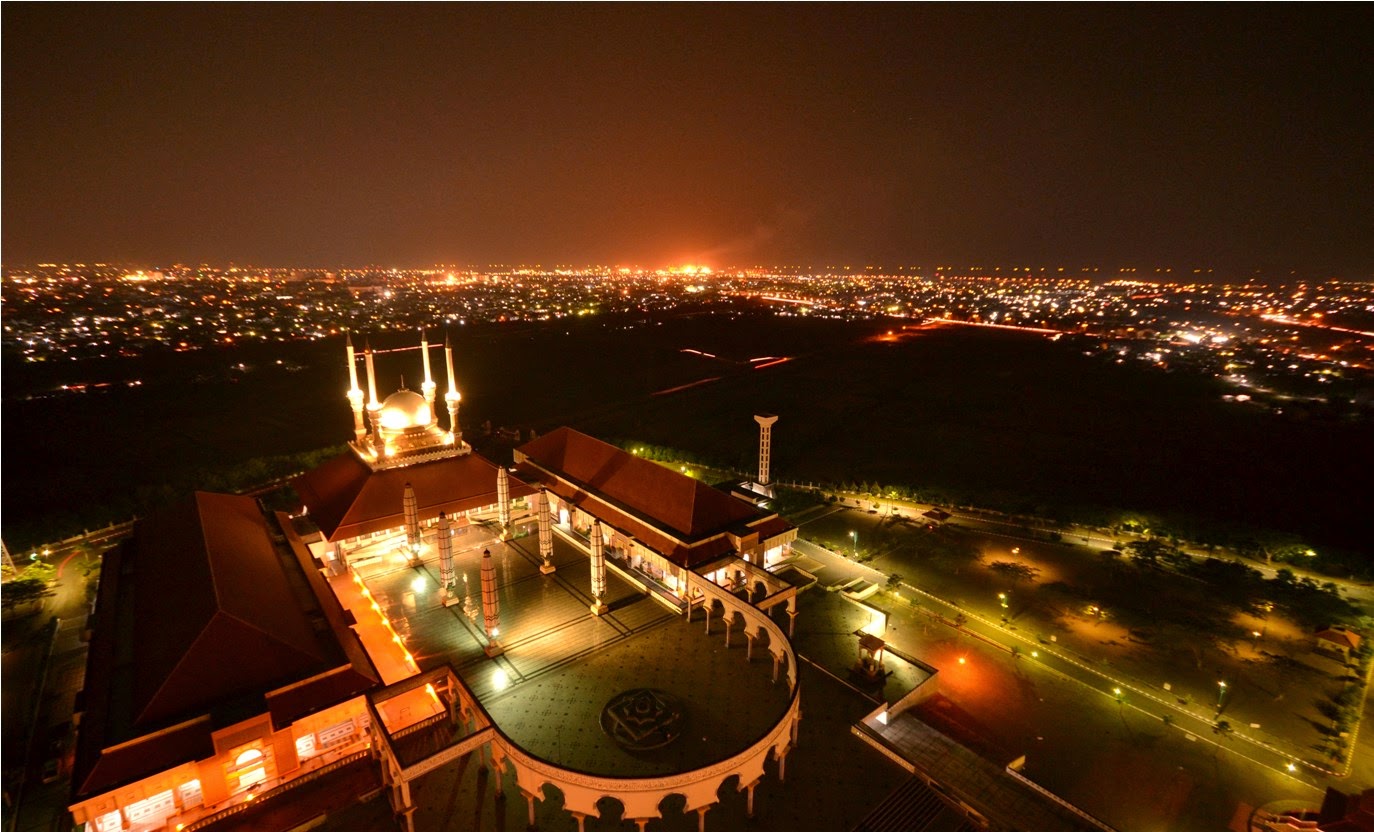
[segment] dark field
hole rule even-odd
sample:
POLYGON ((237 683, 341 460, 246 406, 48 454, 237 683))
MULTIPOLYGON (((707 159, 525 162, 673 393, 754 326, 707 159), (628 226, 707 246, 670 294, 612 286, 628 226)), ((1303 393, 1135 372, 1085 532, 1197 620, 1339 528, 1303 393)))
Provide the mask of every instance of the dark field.
MULTIPOLYGON (((1289 421, 1219 400, 1222 391, 1207 380, 1100 363, 1065 343, 1020 333, 932 328, 885 340, 886 327, 771 317, 729 318, 709 315, 613 330, 600 326, 454 328, 464 429, 472 439, 483 422, 545 430, 566 423, 606 438, 636 438, 747 468, 753 467, 757 429, 751 414, 768 411, 782 416, 774 431, 775 477, 903 483, 951 499, 1054 514, 1106 514, 1122 509, 1291 531, 1319 544, 1365 552, 1373 524, 1374 431, 1367 425, 1289 421), (749 358, 791 355, 791 361, 755 369, 749 358), (661 391, 711 378, 710 382, 658 396, 661 391), (715 359, 679 352, 687 347, 715 354, 715 359)), ((22 540, 40 518, 114 500, 254 457, 308 450, 352 438, 342 338, 327 342, 180 354, 97 365, 4 365, 3 513, 6 539, 22 540), (21 396, 60 383, 107 380, 140 377, 144 386, 26 401, 21 396)), ((413 389, 421 382, 419 355, 414 352, 378 356, 379 389, 384 394, 397 387, 402 374, 413 389)), ((415 343, 413 333, 373 335, 378 348, 415 343)), ((442 353, 434 350, 434 374, 443 389, 442 353)))

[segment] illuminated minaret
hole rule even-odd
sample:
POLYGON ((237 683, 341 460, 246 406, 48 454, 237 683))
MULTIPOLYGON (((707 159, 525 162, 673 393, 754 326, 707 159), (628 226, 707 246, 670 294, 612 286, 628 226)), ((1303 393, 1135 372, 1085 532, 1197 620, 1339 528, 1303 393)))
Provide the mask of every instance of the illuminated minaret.
POLYGON ((347 395, 354 417, 355 442, 361 444, 367 433, 363 412, 363 393, 359 387, 355 351, 350 334, 346 339, 346 348, 350 382, 350 386, 347 395))
POLYGON ((423 359, 424 379, 422 386, 422 392, 427 404, 430 424, 434 424, 436 420, 435 403, 437 386, 432 379, 429 346, 425 331, 422 327, 420 334, 421 338, 421 347, 423 359))
POLYGON ((446 333, 445 342, 445 351, 447 366, 447 373, 448 389, 446 395, 446 401, 449 418, 450 432, 453 444, 458 446, 462 441, 462 435, 459 420, 459 405, 461 397, 456 387, 452 349, 446 333))
POLYGON ((493 559, 489 549, 483 551, 481 566, 481 588, 484 629, 488 642, 483 651, 489 656, 496 656, 504 651, 497 640, 499 633, 499 609, 493 559))
POLYGON ((771 441, 771 426, 779 420, 777 415, 757 415, 753 418, 760 426, 759 467, 758 484, 767 487, 770 483, 771 441))
POLYGON ((369 340, 365 345, 365 361, 368 379, 368 398, 367 409, 373 436, 373 448, 375 453, 380 454, 384 446, 381 434, 380 413, 381 405, 377 397, 377 393, 373 353, 369 340))
POLYGON ((544 574, 549 574, 555 571, 555 567, 551 561, 553 548, 551 514, 547 490, 541 487, 538 497, 538 519, 539 553, 543 561, 539 571, 544 574))
POLYGON ((590 532, 591 560, 590 565, 591 591, 594 600, 590 608, 592 613, 596 615, 602 615, 608 609, 604 602, 605 590, 605 569, 604 544, 599 520, 593 520, 590 532))

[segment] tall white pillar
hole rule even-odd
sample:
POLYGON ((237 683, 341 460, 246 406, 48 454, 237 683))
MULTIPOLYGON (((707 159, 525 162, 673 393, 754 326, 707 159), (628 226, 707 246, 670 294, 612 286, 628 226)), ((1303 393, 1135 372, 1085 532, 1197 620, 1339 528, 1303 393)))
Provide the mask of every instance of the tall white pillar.
POLYGON ((412 485, 407 482, 404 487, 403 498, 403 508, 405 529, 409 558, 412 563, 418 563, 421 540, 418 513, 418 502, 412 485))
POLYGON ((759 465, 758 484, 765 486, 770 485, 771 441, 771 429, 773 424, 777 422, 779 416, 765 414, 753 416, 760 428, 759 465))
POLYGON ((435 403, 437 386, 432 379, 429 346, 426 333, 422 327, 420 332, 424 379, 422 386, 422 392, 427 405, 430 425, 436 423, 435 403))
POLYGON ((538 519, 539 553, 543 563, 540 567, 541 574, 549 574, 554 572, 555 568, 551 561, 553 547, 551 514, 547 490, 541 487, 538 497, 538 519))
POLYGON ((354 418, 355 441, 361 443, 367 433, 363 412, 364 401, 362 392, 359 386, 355 350, 349 334, 346 338, 346 348, 350 385, 347 395, 354 418))
POLYGON ((504 466, 498 467, 497 482, 498 514, 499 522, 508 533, 511 520, 511 510, 509 476, 507 470, 504 466))
POLYGON ((489 549, 483 551, 481 567, 481 586, 484 629, 488 643, 484 650, 488 656, 496 656, 504 651, 497 640, 499 636, 499 609, 493 559, 489 549))
POLYGON ((381 405, 377 397, 377 392, 373 351, 368 341, 365 345, 365 359, 368 381, 368 400, 367 409, 372 429, 374 450, 380 455, 384 447, 381 435, 380 415, 381 405))
POLYGON ((447 367, 447 377, 448 387, 445 398, 449 417, 449 429, 453 444, 459 444, 462 440, 462 434, 459 419, 459 408, 461 397, 456 387, 452 349, 446 333, 445 342, 445 352, 447 367))
POLYGON ((590 531, 591 563, 590 575, 591 579, 591 593, 594 599, 590 611, 597 616, 602 614, 608 609, 604 603, 605 589, 605 571, 604 544, 599 520, 594 519, 590 531))
POLYGON ((447 601, 450 589, 455 583, 455 577, 453 565, 452 540, 449 521, 446 513, 441 511, 438 518, 438 538, 437 545, 440 562, 440 593, 441 601, 447 601))

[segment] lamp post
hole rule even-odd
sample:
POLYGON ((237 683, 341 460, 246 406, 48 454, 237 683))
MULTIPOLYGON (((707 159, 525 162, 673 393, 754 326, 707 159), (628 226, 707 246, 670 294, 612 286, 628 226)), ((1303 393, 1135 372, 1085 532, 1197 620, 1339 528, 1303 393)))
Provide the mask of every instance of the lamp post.
POLYGON ((1008 621, 1009 605, 1009 593, 1005 592, 1000 592, 998 595, 999 602, 1002 610, 1001 619, 1004 624, 1008 621))
POLYGON ((1218 691, 1217 710, 1220 714, 1223 705, 1223 701, 1227 688, 1227 683, 1223 680, 1219 680, 1218 683, 1219 693, 1218 691))
POLYGON ((849 534, 852 540, 853 546, 854 556, 856 560, 858 553, 857 546, 857 531, 851 530, 849 534))

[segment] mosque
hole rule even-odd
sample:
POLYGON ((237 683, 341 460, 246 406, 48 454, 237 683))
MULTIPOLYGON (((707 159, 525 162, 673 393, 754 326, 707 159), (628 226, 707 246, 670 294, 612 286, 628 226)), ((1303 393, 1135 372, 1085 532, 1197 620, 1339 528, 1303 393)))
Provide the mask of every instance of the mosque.
MULTIPOLYGON (((745 500, 570 428, 560 428, 516 447, 509 462, 489 461, 464 442, 452 347, 444 342, 446 424, 441 426, 430 342, 422 332, 418 349, 362 350, 363 391, 354 344, 345 344, 354 435, 347 451, 293 480, 296 508, 276 512, 254 497, 206 493, 139 522, 132 537, 107 554, 95 607, 86 684, 80 701, 71 811, 76 823, 93 832, 289 827, 330 810, 332 799, 379 791, 402 829, 414 830, 427 775, 455 761, 489 770, 495 794, 523 797, 533 829, 546 802, 572 818, 580 831, 625 818, 644 831, 669 814, 686 814, 703 831, 724 788, 747 792, 746 811, 754 815, 754 790, 766 773, 783 779, 802 715, 797 663, 790 641, 798 589, 777 566, 786 560, 797 529, 757 500, 745 500), (378 397, 378 364, 419 351, 420 388, 378 397)), ((763 416, 757 496, 767 494, 770 416, 763 416)))

